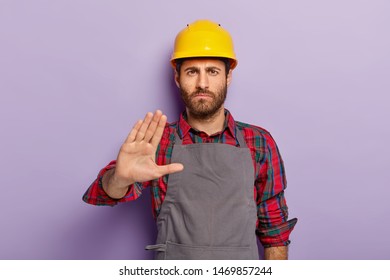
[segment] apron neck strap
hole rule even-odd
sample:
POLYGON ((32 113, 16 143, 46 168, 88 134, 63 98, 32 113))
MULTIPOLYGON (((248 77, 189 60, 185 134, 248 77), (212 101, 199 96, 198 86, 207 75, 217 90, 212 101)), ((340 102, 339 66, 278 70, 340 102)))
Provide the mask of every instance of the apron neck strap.
POLYGON ((174 144, 177 144, 182 145, 182 140, 179 136, 177 131, 178 129, 178 128, 174 130, 174 138, 175 136, 174 140, 174 144))
POLYGON ((243 148, 247 148, 247 145, 245 140, 241 131, 236 127, 235 129, 236 137, 236 138, 238 142, 240 147, 243 148))

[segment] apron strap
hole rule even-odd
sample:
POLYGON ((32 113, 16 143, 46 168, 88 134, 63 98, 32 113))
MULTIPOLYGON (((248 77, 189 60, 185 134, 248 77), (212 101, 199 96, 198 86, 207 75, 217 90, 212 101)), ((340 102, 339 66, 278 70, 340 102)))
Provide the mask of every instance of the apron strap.
POLYGON ((151 250, 155 251, 164 252, 166 251, 166 244, 156 244, 154 245, 147 245, 145 248, 145 250, 151 250))
POLYGON ((241 131, 236 127, 235 129, 236 137, 236 138, 238 142, 240 147, 243 148, 247 148, 247 145, 245 140, 241 131))
POLYGON ((179 136, 177 130, 178 128, 174 130, 174 139, 173 144, 177 144, 182 145, 182 140, 179 136))

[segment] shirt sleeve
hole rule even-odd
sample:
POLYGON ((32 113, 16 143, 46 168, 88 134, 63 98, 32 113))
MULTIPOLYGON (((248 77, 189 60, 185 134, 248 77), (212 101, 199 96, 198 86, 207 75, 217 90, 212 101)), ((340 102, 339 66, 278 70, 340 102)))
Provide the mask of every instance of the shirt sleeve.
POLYGON ((259 175, 256 181, 257 197, 258 213, 257 234, 260 241, 264 247, 285 246, 290 243, 289 236, 297 222, 296 218, 288 220, 288 209, 284 194, 287 184, 283 162, 277 146, 271 135, 266 135, 266 145, 264 162, 261 165, 259 175))
POLYGON ((130 185, 129 189, 124 197, 120 199, 114 199, 107 195, 103 188, 102 183, 102 179, 105 173, 109 170, 115 167, 116 161, 112 161, 105 167, 100 171, 96 179, 95 179, 82 197, 83 201, 89 204, 102 206, 103 205, 109 206, 113 206, 121 202, 126 202, 134 200, 140 197, 142 193, 142 191, 146 186, 146 184, 139 183, 137 182, 131 185, 130 185))

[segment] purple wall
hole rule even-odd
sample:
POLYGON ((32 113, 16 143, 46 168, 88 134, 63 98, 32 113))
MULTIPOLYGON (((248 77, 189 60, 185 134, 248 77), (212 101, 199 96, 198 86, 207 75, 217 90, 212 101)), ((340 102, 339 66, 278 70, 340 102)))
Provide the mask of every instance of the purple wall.
POLYGON ((389 2, 384 0, 356 1, 349 0, 307 1, 178 1, 23 1, 0 1, 0 100, 1 153, 0 259, 135 259, 152 257, 143 248, 154 241, 155 229, 150 208, 149 191, 139 201, 114 207, 94 207, 81 202, 81 196, 103 166, 116 156, 120 146, 134 122, 147 112, 161 108, 173 122, 181 109, 168 60, 176 33, 187 24, 201 17, 218 21, 232 33, 239 61, 229 92, 227 106, 237 120, 257 124, 269 130, 277 141, 285 162, 289 186, 286 192, 291 217, 299 217, 299 223, 291 236, 290 259, 390 259, 389 185, 390 177, 390 124, 390 75, 389 2))

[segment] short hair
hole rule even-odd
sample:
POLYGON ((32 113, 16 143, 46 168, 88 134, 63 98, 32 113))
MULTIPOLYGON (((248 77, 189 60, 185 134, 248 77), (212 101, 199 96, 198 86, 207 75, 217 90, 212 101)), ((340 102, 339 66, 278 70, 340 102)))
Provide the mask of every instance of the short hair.
POLYGON ((219 57, 195 57, 191 58, 184 58, 176 59, 175 62, 175 67, 178 74, 179 76, 180 74, 181 67, 184 61, 190 59, 216 59, 222 61, 225 65, 226 76, 227 76, 230 70, 231 62, 229 58, 219 57))

